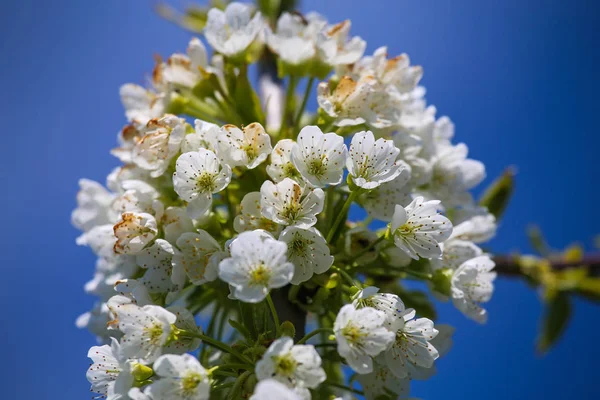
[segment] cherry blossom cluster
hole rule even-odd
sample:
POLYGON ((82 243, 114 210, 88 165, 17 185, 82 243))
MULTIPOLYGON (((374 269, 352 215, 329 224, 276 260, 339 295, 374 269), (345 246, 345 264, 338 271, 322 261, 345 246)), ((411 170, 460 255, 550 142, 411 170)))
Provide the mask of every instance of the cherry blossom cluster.
POLYGON ((77 326, 89 329, 100 343, 87 353, 92 362, 87 374, 93 392, 110 400, 295 399, 365 398, 378 399, 408 397, 411 379, 426 380, 436 372, 436 360, 449 350, 454 329, 425 318, 409 292, 410 280, 425 281, 436 299, 449 300, 467 317, 482 323, 488 317, 482 304, 490 300, 495 276, 493 260, 479 245, 495 235, 495 218, 475 203, 469 191, 485 178, 484 164, 469 158, 466 144, 453 144, 454 126, 448 117, 436 117, 436 108, 425 103, 421 67, 412 65, 405 54, 390 59, 384 46, 365 56, 366 41, 349 35, 350 21, 332 25, 317 14, 283 13, 274 25, 247 4, 231 3, 224 10, 210 9, 203 37, 214 51, 210 57, 201 39, 191 39, 186 52, 158 61, 147 87, 126 83, 120 92, 128 123, 118 134, 118 146, 110 152, 123 163, 109 174, 105 185, 82 178, 72 221, 82 232, 76 243, 90 247, 97 257, 95 272, 84 290, 98 299, 93 308, 77 319, 77 326), (288 92, 260 99, 248 78, 248 65, 262 62, 265 52, 273 55, 288 92), (317 112, 306 111, 315 81, 317 112), (306 87, 303 97, 294 92, 302 81, 306 87))

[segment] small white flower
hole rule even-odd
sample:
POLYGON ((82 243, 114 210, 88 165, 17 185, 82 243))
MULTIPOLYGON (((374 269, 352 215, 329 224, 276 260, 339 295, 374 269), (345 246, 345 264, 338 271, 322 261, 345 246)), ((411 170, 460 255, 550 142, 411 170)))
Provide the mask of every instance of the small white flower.
POLYGON ((383 354, 378 359, 388 367, 397 378, 413 378, 418 379, 422 376, 426 376, 420 369, 429 369, 433 367, 435 361, 439 356, 437 349, 429 342, 436 337, 438 333, 432 321, 426 318, 413 319, 415 316, 415 309, 404 309, 404 305, 400 303, 395 311, 395 318, 390 328, 392 332, 395 332, 395 340, 390 348, 383 354))
POLYGON ((205 400, 209 399, 210 389, 210 382, 208 373, 195 357, 189 354, 181 355, 164 355, 158 358, 154 364, 153 369, 159 379, 155 380, 148 388, 148 394, 154 399, 185 400, 205 400))
POLYGON ((292 389, 280 382, 274 379, 267 379, 258 382, 252 395, 249 400, 310 400, 311 396, 307 388, 298 388, 292 389))
POLYGON ((294 165, 305 180, 315 187, 323 187, 329 184, 336 185, 341 182, 343 175, 343 170, 346 163, 347 154, 347 150, 342 137, 334 133, 329 133, 323 134, 321 130, 316 126, 306 126, 300 132, 291 152, 291 159, 294 165))
POLYGON ((160 219, 162 215, 164 207, 158 199, 160 193, 151 185, 141 180, 125 180, 119 185, 124 192, 116 198, 112 205, 113 210, 121 214, 127 212, 142 212, 154 215, 156 219, 160 219))
MULTIPOLYGON (((166 309, 176 315, 176 321, 174 324, 176 328, 194 333, 202 333, 201 329, 196 324, 194 316, 187 308, 180 306, 171 306, 166 309)), ((176 339, 171 341, 167 345, 163 347, 163 352, 170 354, 183 354, 187 352, 191 352, 195 350, 200 346, 201 342, 199 338, 178 335, 176 339)))
POLYGON ((187 55, 181 54, 174 54, 164 63, 158 64, 153 75, 155 87, 168 91, 172 87, 181 87, 192 88, 203 78, 199 69, 207 69, 208 65, 206 50, 201 41, 197 38, 192 38, 188 46, 187 55))
POLYGON ((91 391, 100 394, 108 400, 115 400, 127 398, 127 393, 133 382, 133 378, 130 372, 130 368, 127 362, 122 362, 119 357, 120 347, 118 341, 113 338, 110 345, 96 346, 91 347, 88 353, 88 357, 93 361, 86 374, 86 377, 91 384, 91 391))
POLYGON ((449 240, 459 239, 460 240, 467 240, 476 243, 480 243, 488 241, 494 236, 495 236, 497 227, 494 215, 489 213, 486 213, 481 215, 476 215, 456 225, 453 230, 452 234, 449 240))
POLYGON ((219 263, 219 278, 230 284, 233 289, 233 293, 236 298, 244 302, 255 303, 262 301, 272 288, 279 288, 289 284, 295 270, 293 264, 286 260, 287 246, 284 242, 276 240, 265 231, 257 230, 242 233, 230 244, 231 257, 225 259, 219 263))
POLYGON ((72 224, 83 232, 87 232, 96 226, 114 223, 119 216, 110 209, 115 196, 107 190, 100 184, 94 181, 86 179, 79 179, 79 185, 80 189, 77 195, 77 207, 72 213, 71 218, 72 224))
POLYGON ((330 251, 325 239, 319 231, 314 228, 303 229, 296 226, 292 226, 285 229, 280 235, 279 240, 287 243, 288 249, 287 257, 290 262, 294 264, 295 270, 291 283, 297 285, 310 279, 315 274, 320 274, 325 272, 330 268, 334 261, 334 257, 330 255, 330 251))
POLYGON ((356 296, 356 298, 353 302, 354 307, 358 309, 365 307, 370 307, 383 312, 385 315, 385 319, 384 326, 393 331, 398 318, 402 318, 405 306, 399 296, 389 293, 378 293, 379 288, 370 286, 361 290, 356 296))
POLYGON ((136 255, 136 263, 147 271, 137 281, 144 285, 150 294, 158 293, 163 294, 176 290, 185 283, 185 277, 182 278, 172 273, 173 269, 172 265, 172 261, 175 251, 172 245, 164 239, 156 239, 155 243, 150 247, 146 248, 136 255))
POLYGON ((159 119, 153 119, 149 121, 143 130, 144 135, 142 137, 133 149, 132 160, 138 167, 150 171, 151 177, 160 177, 167 169, 171 160, 180 150, 181 143, 186 133, 186 124, 184 120, 173 115, 167 115, 159 119))
POLYGON ((463 240, 458 240, 450 238, 442 244, 442 259, 434 259, 430 260, 430 264, 433 270, 436 270, 442 268, 449 268, 455 270, 466 261, 479 256, 483 254, 483 251, 476 245, 472 242, 463 240))
POLYGON ((318 36, 317 44, 319 52, 319 57, 327 64, 333 66, 356 63, 363 55, 366 47, 366 42, 359 37, 352 37, 348 42, 348 35, 351 25, 350 20, 346 20, 320 32, 318 36))
POLYGON ((364 374, 372 372, 373 368, 373 361, 372 357, 376 356, 387 349, 389 345, 393 342, 395 335, 384 326, 386 318, 384 313, 368 306, 357 310, 353 305, 348 304, 341 308, 336 318, 333 328, 338 345, 337 348, 340 355, 345 358, 351 368, 359 374, 364 374))
POLYGON ((138 359, 145 364, 152 363, 161 355, 163 346, 166 344, 171 332, 171 325, 176 322, 176 316, 162 307, 151 305, 140 307, 135 304, 130 303, 128 304, 120 304, 112 309, 117 318, 118 328, 124 335, 121 341, 120 356, 127 359, 138 359))
POLYGON ((362 131, 355 134, 352 139, 349 149, 349 156, 346 163, 347 168, 354 184, 365 189, 373 189, 384 183, 391 181, 400 175, 402 171, 403 164, 397 161, 400 150, 396 148, 392 140, 386 140, 382 138, 375 140, 373 133, 370 131, 362 131))
POLYGON ((452 231, 452 223, 445 217, 438 213, 437 208, 440 202, 436 200, 426 201, 421 197, 418 197, 405 208, 397 204, 390 226, 390 227, 396 246, 408 254, 412 258, 416 260, 420 257, 425 258, 439 258, 442 254, 439 243, 447 239, 450 235, 452 231))
POLYGON ((485 323, 487 320, 487 311, 479 305, 490 300, 494 289, 493 282, 496 277, 496 273, 491 271, 495 265, 493 261, 486 255, 483 255, 464 262, 453 275, 451 281, 451 291, 453 304, 464 314, 468 317, 480 323, 485 323))
POLYGON ((184 200, 188 202, 187 212, 191 218, 199 218, 212 206, 212 195, 221 191, 230 183, 232 173, 231 168, 227 165, 222 165, 217 157, 212 151, 204 149, 200 149, 196 152, 190 152, 182 154, 176 161, 176 171, 173 175, 173 183, 175 192, 184 200))
POLYGON ((397 161, 400 173, 396 178, 389 182, 383 183, 377 187, 361 195, 359 201, 371 217, 388 222, 392 220, 396 205, 406 206, 412 201, 411 192, 413 188, 408 184, 411 178, 411 169, 407 164, 402 161, 397 161))
POLYGON ((393 375, 392 371, 386 366, 375 364, 373 372, 366 374, 360 374, 356 377, 365 393, 366 399, 376 399, 380 397, 394 399, 404 399, 409 395, 410 387, 410 381, 408 378, 400 379, 393 375))
POLYGON ((120 93, 121 101, 125 109, 125 113, 128 121, 139 127, 143 127, 152 119, 159 118, 164 114, 168 104, 164 94, 159 94, 135 84, 128 83, 121 86, 120 93))
POLYGON ((247 49, 254 41, 259 33, 264 28, 264 23, 260 12, 256 12, 251 19, 251 7, 245 4, 234 2, 228 5, 224 12, 216 8, 209 9, 207 22, 204 30, 204 34, 208 42, 215 50, 224 55, 230 57, 239 55, 247 50, 247 49))
POLYGON ((158 232, 156 219, 151 214, 143 213, 129 212, 122 214, 122 219, 114 225, 114 235, 117 239, 114 245, 114 251, 118 254, 135 254, 139 252, 149 243, 155 238, 158 232))
POLYGON ((188 216, 185 208, 179 207, 168 207, 165 211, 161 219, 162 228, 164 232, 165 241, 166 240, 171 243, 176 243, 176 240, 184 233, 194 231, 194 224, 192 219, 188 216))
POLYGON ((284 180, 276 184, 270 181, 265 181, 261 187, 261 210, 263 215, 276 223, 307 228, 315 224, 317 221, 316 215, 323 210, 324 200, 325 194, 320 188, 303 190, 296 182, 286 177, 284 180))
POLYGON ((434 196, 443 200, 445 204, 451 206, 464 204, 471 199, 470 195, 467 191, 480 183, 485 177, 485 166, 479 161, 467 158, 468 149, 465 144, 461 143, 455 146, 450 145, 443 148, 437 153, 433 163, 432 178, 426 190, 434 196))
POLYGON ((265 131, 263 127, 260 123, 253 123, 244 127, 243 130, 233 125, 225 125, 215 140, 215 145, 218 155, 222 162, 232 167, 239 166, 243 166, 249 169, 255 168, 265 160, 271 152, 272 148, 269 135, 265 131))
POLYGON ((285 384, 290 388, 297 387, 315 388, 327 378, 325 372, 321 367, 321 358, 313 345, 294 345, 293 339, 289 337, 282 337, 273 342, 256 365, 256 375, 259 380, 263 380, 273 378, 285 384))
POLYGON ((302 179, 300 174, 294 165, 291 160, 291 153, 295 143, 292 139, 284 139, 279 141, 273 149, 270 158, 270 164, 266 167, 267 172, 274 182, 279 182, 286 178, 289 178, 301 183, 302 179))
POLYGON ((284 12, 280 17, 277 22, 276 32, 267 31, 267 42, 272 51, 278 55, 280 60, 290 65, 298 66, 307 63, 316 56, 316 48, 317 34, 325 25, 324 21, 312 19, 307 20, 303 17, 299 15, 284 12))
POLYGON ((217 241, 206 231, 199 229, 195 232, 188 232, 184 233, 177 239, 176 244, 180 251, 173 258, 173 268, 184 270, 191 282, 195 285, 199 285, 216 279, 218 274, 218 266, 211 257, 216 253, 221 251, 221 247, 217 241))
POLYGON ((184 137, 181 148, 182 153, 200 151, 200 149, 205 149, 215 151, 214 145, 220 133, 220 128, 218 125, 197 119, 193 122, 195 127, 194 133, 188 134, 184 137))
POLYGON ((262 229, 274 234, 278 234, 282 229, 281 225, 269 219, 264 217, 261 211, 261 192, 250 192, 244 196, 240 204, 240 214, 235 217, 233 226, 236 232, 240 233, 246 231, 258 229, 262 229))
POLYGON ((320 108, 331 117, 335 119, 335 126, 353 126, 362 124, 366 122, 365 115, 370 112, 366 110, 374 91, 375 80, 371 77, 365 77, 359 81, 355 81, 351 78, 347 76, 343 76, 333 91, 330 90, 329 82, 320 82, 317 88, 318 97, 317 98, 320 108))

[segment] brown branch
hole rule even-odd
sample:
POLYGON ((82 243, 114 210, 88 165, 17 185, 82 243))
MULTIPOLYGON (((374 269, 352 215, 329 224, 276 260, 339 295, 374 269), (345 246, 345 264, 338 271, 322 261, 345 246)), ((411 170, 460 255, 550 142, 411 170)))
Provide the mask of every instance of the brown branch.
MULTIPOLYGON (((583 266, 588 266, 591 275, 596 276, 600 276, 600 253, 592 253, 584 256, 581 261, 573 262, 569 262, 557 257, 551 257, 547 258, 554 270, 561 270, 583 266)), ((504 276, 524 276, 519 265, 519 255, 498 255, 493 258, 496 264, 495 271, 504 276)))

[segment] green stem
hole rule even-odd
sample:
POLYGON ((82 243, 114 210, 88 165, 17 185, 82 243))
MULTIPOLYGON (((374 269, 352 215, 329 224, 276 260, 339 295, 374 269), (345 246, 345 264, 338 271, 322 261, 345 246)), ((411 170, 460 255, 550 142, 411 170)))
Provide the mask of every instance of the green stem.
POLYGON ((234 385, 234 382, 227 382, 225 383, 224 383, 217 385, 212 388, 212 391, 217 391, 230 387, 234 385))
POLYGON ((364 395, 364 392, 360 391, 361 390, 354 389, 344 385, 329 381, 324 381, 323 384, 338 388, 344 390, 345 390, 358 395, 364 395))
POLYGON ((309 340, 312 337, 320 333, 333 333, 333 330, 330 328, 319 328, 314 330, 306 335, 295 344, 302 344, 309 340))
POLYGON ((347 272, 340 268, 335 266, 333 266, 330 268, 340 273, 345 280, 352 286, 355 286, 361 289, 362 285, 354 280, 347 272))
POLYGON ((267 302, 273 317, 274 323, 276 327, 276 337, 280 337, 280 321, 278 315, 271 297, 270 293, 266 295, 266 300, 267 302))
POLYGON ((301 119, 307 104, 308 99, 310 96, 311 91, 315 80, 315 77, 311 77, 307 83, 303 99, 299 110, 296 116, 294 126, 296 130, 299 130, 301 119))
POLYGON ((226 363, 216 366, 220 369, 238 369, 253 370, 254 367, 251 365, 239 363, 226 363))
POLYGON ((293 114, 292 102, 295 91, 297 80, 294 76, 290 76, 288 82, 287 90, 286 95, 285 102, 282 114, 281 123, 279 134, 280 139, 281 138, 285 137, 284 132, 285 134, 285 129, 286 125, 290 122, 288 117, 292 112, 293 114))
POLYGON ((216 370, 211 372, 212 375, 222 376, 231 377, 237 377, 238 375, 237 373, 233 372, 224 371, 218 370, 216 370))
POLYGON ((407 270, 401 270, 401 271, 406 273, 407 274, 421 279, 430 280, 433 278, 432 274, 424 273, 416 271, 414 271, 406 269, 407 270))
POLYGON ((236 400, 241 398, 241 396, 238 396, 238 393, 241 389, 245 381, 249 376, 251 373, 251 371, 247 371, 238 377, 228 394, 228 399, 231 400, 236 400))
POLYGON ((351 204, 359 194, 359 190, 355 190, 350 193, 345 202, 341 210, 337 216, 328 233, 327 238, 327 242, 332 245, 333 245, 335 241, 334 238, 337 239, 337 234, 338 228, 343 221, 347 218, 347 214, 351 204))
POLYGON ((248 364, 252 365, 253 363, 249 358, 238 352, 226 344, 203 334, 195 332, 191 332, 183 330, 179 330, 178 333, 183 336, 192 337, 198 338, 202 340, 206 343, 227 353, 231 354, 242 361, 248 364))

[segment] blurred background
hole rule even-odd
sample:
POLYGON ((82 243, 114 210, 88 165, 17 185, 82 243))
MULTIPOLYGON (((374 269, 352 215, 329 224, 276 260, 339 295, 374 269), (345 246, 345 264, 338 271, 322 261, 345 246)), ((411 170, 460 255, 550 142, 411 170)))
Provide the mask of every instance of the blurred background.
MULTIPOLYGON (((143 83, 153 66, 153 54, 167 55, 185 50, 190 34, 156 16, 151 2, 139 0, 69 1, 2 1, 0 16, 2 48, 0 109, 3 135, 0 175, 2 184, 2 289, 0 293, 4 316, 0 328, 3 346, 0 379, 2 398, 72 400, 92 397, 84 374, 89 364, 86 354, 95 338, 74 326, 75 317, 92 307, 93 298, 84 294, 82 286, 92 275, 95 258, 89 249, 75 246, 76 230, 70 226, 70 212, 74 207, 78 179, 83 176, 102 182, 118 161, 108 155, 125 120, 118 96, 118 87, 125 82, 143 83)), ((530 250, 525 232, 528 222, 540 225, 552 247, 563 248, 575 240, 592 249, 594 236, 600 232, 597 205, 600 164, 597 159, 600 142, 598 123, 600 3, 591 1, 370 0, 302 0, 302 11, 317 10, 331 21, 352 20, 352 33, 368 40, 367 54, 385 44, 392 56, 407 51, 413 63, 424 65, 428 101, 456 123, 456 140, 468 143, 471 157, 482 160, 487 165, 488 183, 509 165, 517 167, 517 189, 490 249, 497 253, 530 250)), ((467 320, 448 304, 440 304, 439 320, 457 327, 453 350, 438 363, 438 374, 429 381, 413 383, 412 395, 423 399, 596 398, 600 350, 595 341, 600 324, 599 306, 577 299, 572 320, 560 342, 545 356, 536 355, 535 345, 542 309, 538 294, 521 281, 501 278, 488 308, 490 319, 484 327, 467 320)))

